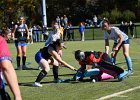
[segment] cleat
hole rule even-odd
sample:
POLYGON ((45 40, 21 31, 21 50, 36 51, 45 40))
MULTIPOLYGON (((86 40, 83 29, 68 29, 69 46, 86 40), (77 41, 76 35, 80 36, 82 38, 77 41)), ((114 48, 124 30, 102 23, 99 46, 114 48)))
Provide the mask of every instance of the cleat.
POLYGON ((18 70, 23 70, 22 66, 18 66, 17 69, 18 70))
POLYGON ((132 75, 133 73, 133 71, 132 70, 128 70, 128 75, 132 75))
POLYGON ((54 83, 62 83, 66 80, 59 79, 58 77, 58 79, 54 79, 54 83))
POLYGON ((43 69, 40 65, 38 68, 41 72, 43 69))
POLYGON ((26 65, 23 65, 22 68, 23 70, 27 70, 30 69, 26 67, 26 65))
POLYGON ((129 72, 127 71, 125 71, 119 75, 118 76, 118 80, 120 81, 124 80, 127 76, 129 72))
POLYGON ((35 82, 33 86, 37 87, 41 87, 43 86, 39 83, 41 82, 35 82))

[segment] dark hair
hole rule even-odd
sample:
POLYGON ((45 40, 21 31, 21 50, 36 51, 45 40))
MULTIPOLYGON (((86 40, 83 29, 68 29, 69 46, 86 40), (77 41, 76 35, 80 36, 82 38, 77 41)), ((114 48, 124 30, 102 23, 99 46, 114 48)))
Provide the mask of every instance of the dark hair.
POLYGON ((64 42, 62 39, 58 39, 54 42, 52 43, 55 45, 60 46, 61 43, 65 43, 64 42))
POLYGON ((110 24, 109 20, 105 19, 104 18, 102 25, 105 23, 107 23, 109 25, 110 24))
POLYGON ((0 33, 5 34, 10 33, 12 31, 8 28, 2 29, 2 32, 0 33))

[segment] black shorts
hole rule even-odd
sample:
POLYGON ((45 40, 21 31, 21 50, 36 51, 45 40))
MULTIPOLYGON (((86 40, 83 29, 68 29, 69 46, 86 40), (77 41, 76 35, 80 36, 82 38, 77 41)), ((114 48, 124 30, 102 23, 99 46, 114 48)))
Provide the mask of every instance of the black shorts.
POLYGON ((4 89, 0 89, 0 100, 11 100, 11 99, 8 93, 7 92, 6 93, 4 89))

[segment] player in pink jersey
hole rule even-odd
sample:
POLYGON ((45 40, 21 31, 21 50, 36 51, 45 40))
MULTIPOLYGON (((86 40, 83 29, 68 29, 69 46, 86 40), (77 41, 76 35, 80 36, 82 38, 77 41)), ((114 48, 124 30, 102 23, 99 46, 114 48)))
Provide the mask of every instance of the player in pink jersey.
POLYGON ((2 73, 3 73, 8 84, 14 96, 14 100, 22 100, 20 90, 18 84, 16 73, 11 62, 12 60, 11 55, 9 50, 8 45, 6 41, 6 39, 8 39, 11 34, 11 31, 9 29, 5 29, 7 30, 4 30, 2 36, 0 36, 0 99, 3 100, 9 100, 6 95, 5 89, 5 85, 2 83, 4 83, 2 77, 2 73))

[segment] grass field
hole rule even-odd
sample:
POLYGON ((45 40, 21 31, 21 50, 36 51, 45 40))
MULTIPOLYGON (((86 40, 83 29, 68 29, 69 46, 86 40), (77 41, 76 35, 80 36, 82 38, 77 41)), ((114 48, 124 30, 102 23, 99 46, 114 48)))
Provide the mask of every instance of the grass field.
MULTIPOLYGON (((27 67, 31 68, 29 69, 31 70, 21 70, 23 71, 16 70, 21 91, 23 99, 24 100, 93 100, 101 98, 101 97, 115 93, 126 90, 131 88, 140 86, 140 52, 139 54, 140 48, 140 40, 138 39, 134 39, 132 40, 131 41, 130 50, 130 54, 132 58, 133 64, 134 74, 127 78, 123 81, 121 82, 117 82, 117 79, 111 79, 106 81, 93 83, 88 81, 82 82, 59 83, 53 83, 53 80, 52 71, 51 69, 47 77, 45 77, 42 81, 43 87, 39 88, 40 87, 33 87, 32 85, 34 82, 37 76, 40 71, 36 69, 38 66, 34 59, 35 54, 40 48, 44 46, 44 42, 31 44, 28 45, 27 54, 27 67)), ((67 49, 63 49, 63 59, 70 64, 77 68, 79 68, 78 62, 74 59, 74 57, 73 52, 78 49, 85 50, 89 50, 104 51, 104 40, 89 40, 84 42, 78 41, 74 41, 66 42, 67 49)), ((136 89, 136 90, 114 97, 107 99, 110 100, 125 100, 123 99, 130 100, 139 100, 140 97, 139 92, 140 94, 140 89, 136 89)), ((59 67, 59 77, 63 79, 71 78, 75 72, 63 67, 59 67)), ((121 49, 117 57, 117 65, 125 69, 127 69, 123 54, 121 49)), ((15 47, 13 43, 10 43, 9 46, 12 54, 14 67, 16 68, 16 51, 15 47)), ((7 86, 7 90, 10 94, 12 98, 13 97, 8 87, 7 86)), ((113 41, 109 41, 112 43, 109 45, 112 45, 113 41)))

